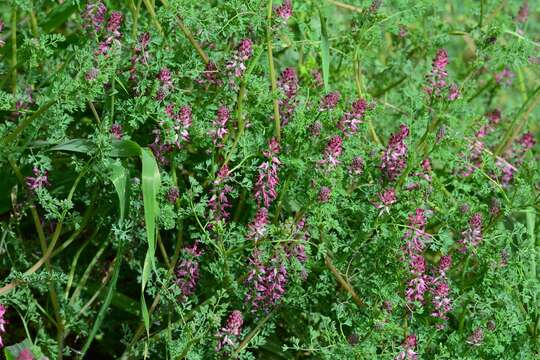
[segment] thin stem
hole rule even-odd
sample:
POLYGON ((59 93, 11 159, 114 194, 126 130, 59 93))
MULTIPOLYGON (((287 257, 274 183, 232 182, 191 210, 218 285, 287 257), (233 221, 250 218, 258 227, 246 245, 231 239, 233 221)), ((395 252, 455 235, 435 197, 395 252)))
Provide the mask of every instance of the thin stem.
MULTIPOLYGON (((108 241, 104 241, 96 253, 93 257, 83 274, 77 286, 73 292, 70 299, 69 304, 73 305, 78 298, 91 274, 94 267, 96 265, 103 253, 109 245, 108 241)), ((69 291, 69 287, 67 287, 65 293, 67 297, 69 291)), ((70 276, 71 278, 71 273, 70 276)))
MULTIPOLYGON (((363 98, 363 86, 361 78, 362 76, 360 64, 358 57, 358 48, 355 52, 354 70, 355 72, 355 82, 357 91, 359 98, 363 98)), ((381 141, 376 132, 371 118, 368 118, 367 122, 368 124, 368 128, 372 138, 379 146, 383 146, 381 141)))
POLYGON ((35 38, 39 38, 39 32, 38 27, 37 20, 34 9, 31 9, 29 12, 30 18, 30 22, 33 35, 35 38))
MULTIPOLYGON (((210 62, 209 58, 195 38, 193 36, 191 32, 185 25, 181 17, 177 15, 178 24, 181 30, 186 37, 192 45, 205 64, 207 64, 210 62)), ((161 0, 161 2, 166 9, 169 10, 171 9, 167 0, 161 0)))
POLYGON ((360 14, 364 13, 364 10, 355 6, 349 4, 334 0, 326 0, 330 3, 336 6, 337 7, 353 11, 354 12, 356 12, 360 14))
POLYGON ((530 105, 527 107, 528 100, 524 103, 519 112, 506 133, 504 139, 496 149, 494 152, 495 155, 499 155, 504 154, 521 131, 527 121, 530 114, 536 107, 540 102, 540 85, 534 92, 533 96, 535 96, 534 100, 530 101, 530 105), (516 125, 516 124, 521 117, 521 121, 516 125))
MULTIPOLYGON (((82 253, 91 242, 98 234, 102 224, 98 224, 98 225, 92 234, 77 251, 72 261, 71 266, 71 270, 69 274, 67 283, 64 295, 65 300, 69 297, 69 293, 72 285, 73 285, 73 281, 77 267, 77 265, 79 258, 82 253)), ((53 255, 54 257, 54 252, 53 255)))
POLYGON ((332 273, 338 282, 342 287, 342 288, 350 294, 354 302, 360 307, 364 307, 365 305, 364 303, 349 283, 335 267, 332 263, 331 259, 327 254, 325 257, 325 264, 332 273))
MULTIPOLYGON (((237 120, 237 130, 234 142, 227 154, 222 166, 228 164, 228 163, 240 140, 244 133, 245 129, 245 123, 243 115, 243 101, 245 97, 246 89, 247 86, 246 79, 250 75, 258 61, 262 53, 262 49, 257 52, 246 72, 244 73, 240 87, 237 100, 237 110, 236 114, 237 120)), ((235 170, 231 170, 232 173, 235 170)))
POLYGON ((170 261, 165 248, 162 241, 159 231, 157 231, 157 240, 160 251, 167 267, 170 267, 170 261))
POLYGON ((275 309, 274 309, 260 321, 257 325, 246 337, 240 344, 236 350, 234 352, 232 356, 233 358, 237 358, 239 354, 244 348, 248 346, 250 342, 260 331, 264 325, 271 317, 275 311, 275 309))
POLYGON ((109 281, 113 273, 113 269, 115 265, 115 261, 116 262, 120 260, 118 258, 114 258, 112 262, 110 264, 105 277, 102 281, 99 287, 95 293, 93 295, 79 311, 78 314, 79 316, 83 314, 95 301, 98 297, 109 281))
POLYGON ((30 116, 23 120, 20 125, 16 128, 2 140, 3 145, 7 145, 11 142, 27 127, 32 123, 32 121, 48 110, 51 106, 55 104, 57 100, 51 100, 42 106, 35 112, 30 116))
POLYGON ((278 99, 277 96, 277 85, 276 76, 273 57, 273 50, 272 27, 272 15, 273 13, 272 0, 268 0, 267 26, 266 31, 268 56, 269 68, 273 101, 274 117, 274 129, 276 140, 279 142, 281 138, 281 129, 280 131, 281 124, 278 99))
POLYGON ((11 26, 12 27, 11 31, 12 53, 11 65, 12 69, 12 91, 15 96, 17 89, 17 7, 15 4, 12 9, 11 26))
MULTIPOLYGON (((180 256, 180 254, 182 247, 183 237, 182 226, 183 225, 179 224, 179 229, 177 235, 175 252, 171 261, 169 265, 168 271, 166 277, 166 281, 162 285, 161 290, 157 293, 155 298, 149 309, 148 314, 150 319, 159 304, 161 297, 161 291, 163 291, 168 283, 169 279, 172 275, 180 256)), ((141 322, 129 344, 122 355, 120 359, 129 359, 129 352, 134 348, 136 343, 143 334, 145 330, 144 322, 141 322)))
MULTIPOLYGON (((38 270, 49 260, 58 241, 61 234, 64 219, 65 219, 68 210, 67 209, 62 212, 59 220, 54 232, 52 236, 52 240, 46 250, 45 254, 30 268, 24 272, 24 275, 30 275, 34 273, 38 270)), ((86 172, 87 169, 84 169, 79 175, 75 181, 70 191, 66 200, 67 203, 70 203, 72 199, 78 184, 86 172)), ((0 289, 0 296, 5 295, 17 287, 20 283, 17 279, 1 288, 0 289)))
POLYGON ((485 0, 480 0, 480 16, 478 26, 480 28, 482 28, 483 24, 484 12, 485 12, 484 7, 485 9, 485 0))
POLYGON ((148 0, 143 0, 144 3, 146 8, 150 15, 150 16, 160 35, 164 35, 163 29, 158 19, 157 18, 154 8, 154 4, 152 3, 148 0))
MULTIPOLYGON (((49 293, 53 307, 55 315, 57 330, 57 337, 59 345, 58 359, 62 360, 63 354, 62 346, 63 344, 63 334, 64 330, 62 317, 61 316, 57 293, 52 280, 50 280, 48 285, 49 289, 49 293)), ((47 250, 47 242, 41 223, 40 219, 34 204, 31 202, 30 209, 31 213, 38 236, 43 255, 47 250)), ((24 179, 16 163, 11 159, 8 160, 17 178, 22 185, 25 186, 24 179)), ((50 258, 46 262, 48 272, 51 273, 52 269, 50 262, 50 258)))
POLYGON ((136 40, 137 33, 138 23, 141 5, 142 4, 142 0, 137 1, 138 2, 136 6, 133 0, 129 0, 129 6, 132 12, 133 19, 132 26, 132 39, 136 40))
POLYGON ((92 101, 89 101, 88 103, 95 118, 98 123, 98 125, 101 125, 101 121, 99 116, 92 101))

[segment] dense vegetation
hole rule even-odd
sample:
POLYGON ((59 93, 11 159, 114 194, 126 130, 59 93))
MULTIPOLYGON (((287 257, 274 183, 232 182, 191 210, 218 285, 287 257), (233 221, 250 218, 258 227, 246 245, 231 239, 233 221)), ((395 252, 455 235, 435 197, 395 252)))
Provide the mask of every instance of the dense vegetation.
POLYGON ((540 353, 540 174, 537 140, 540 134, 540 2, 515 0, 293 0, 100 0, 4 0, 0 4, 0 341, 7 359, 224 359, 539 359, 540 353))

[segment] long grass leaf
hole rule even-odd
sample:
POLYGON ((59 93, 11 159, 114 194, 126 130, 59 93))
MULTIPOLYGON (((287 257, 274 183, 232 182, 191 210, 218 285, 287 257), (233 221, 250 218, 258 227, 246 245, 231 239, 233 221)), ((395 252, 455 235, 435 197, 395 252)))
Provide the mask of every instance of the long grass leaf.
POLYGON ((142 187, 144 210, 144 214, 147 237, 148 245, 148 249, 145 258, 142 275, 141 286, 141 294, 142 298, 141 305, 141 309, 146 329, 148 334, 149 328, 149 319, 143 315, 148 314, 144 297, 145 288, 150 276, 151 271, 155 268, 156 234, 156 219, 159 212, 159 208, 157 198, 160 186, 160 175, 157 163, 151 150, 147 148, 143 148, 141 152, 142 168, 142 187))
POLYGON ((122 164, 114 163, 110 166, 111 170, 110 179, 114 186, 119 200, 119 222, 122 222, 124 218, 127 201, 127 189, 128 171, 122 164))
POLYGON ((330 64, 329 43, 327 29, 326 20, 323 15, 321 11, 319 11, 320 22, 321 30, 321 51, 322 67, 324 86, 325 92, 329 93, 330 64))

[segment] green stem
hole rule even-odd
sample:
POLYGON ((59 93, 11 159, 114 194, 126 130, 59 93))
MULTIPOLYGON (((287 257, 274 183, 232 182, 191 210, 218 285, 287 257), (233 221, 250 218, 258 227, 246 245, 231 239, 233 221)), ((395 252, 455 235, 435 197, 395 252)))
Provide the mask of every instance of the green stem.
MULTIPOLYGON (((27 276, 34 273, 38 270, 49 260, 58 241, 61 234, 62 229, 64 220, 67 214, 68 210, 66 208, 62 213, 52 236, 52 239, 43 256, 30 268, 23 273, 27 276)), ((79 175, 75 181, 67 197, 66 202, 69 203, 72 201, 73 196, 78 184, 86 172, 87 169, 84 169, 79 175)), ((19 281, 16 280, 0 288, 0 296, 5 295, 9 293, 19 285, 19 281)))
POLYGON ((325 257, 325 266, 329 269, 343 289, 347 291, 350 295, 358 307, 364 307, 365 303, 362 300, 357 294, 353 288, 350 284, 335 267, 332 263, 331 259, 327 254, 325 257))
POLYGON ((158 19, 154 9, 154 4, 152 3, 148 0, 143 0, 144 3, 146 8, 150 15, 150 17, 157 29, 160 35, 163 36, 164 32, 162 27, 158 19))
POLYGON ((12 9, 11 26, 12 27, 11 31, 12 53, 11 65, 12 69, 12 91, 15 96, 17 89, 17 8, 15 4, 12 9))
POLYGON ((518 113, 518 114, 505 134, 504 139, 496 149, 493 153, 497 156, 504 154, 521 131, 527 121, 530 114, 540 102, 540 86, 535 89, 533 96, 529 97, 529 101, 524 102, 518 113))
MULTIPOLYGON (((178 225, 177 240, 176 245, 175 252, 169 266, 167 274, 166 279, 161 288, 160 292, 157 293, 155 298, 149 309, 148 314, 149 318, 152 316, 158 305, 160 301, 161 297, 161 292, 165 289, 177 263, 179 259, 182 246, 183 238, 182 225, 180 224, 178 225)), ((142 335, 144 334, 145 328, 144 322, 141 322, 135 332, 133 337, 121 357, 121 359, 129 359, 130 351, 137 345, 135 345, 142 335)))
POLYGON ((537 275, 536 260, 537 262, 536 241, 535 227, 536 219, 536 213, 534 208, 531 206, 526 209, 526 218, 527 230, 529 234, 530 242, 530 249, 531 253, 530 264, 530 276, 529 274, 530 279, 536 279, 537 275))
POLYGON ((275 309, 272 311, 261 320, 257 325, 246 337, 240 344, 237 349, 236 349, 232 355, 233 358, 237 358, 239 354, 244 348, 248 346, 251 341, 260 331, 264 325, 271 317, 275 311, 275 309))
POLYGON ((51 106, 55 104, 57 100, 51 100, 42 106, 35 112, 30 116, 23 120, 20 125, 16 128, 2 140, 3 145, 7 145, 11 142, 27 127, 32 123, 32 121, 41 115, 48 110, 51 106))
MULTIPOLYGON (((55 315, 57 330, 57 336, 59 349, 58 354, 58 359, 61 360, 63 356, 63 334, 64 330, 57 293, 52 280, 50 280, 48 285, 51 301, 55 315)), ((39 240, 41 248, 43 254, 45 254, 47 250, 47 242, 41 223, 40 219, 34 204, 31 202, 30 209, 31 213, 39 240)), ((24 186, 25 184, 24 179, 16 163, 11 159, 8 160, 14 172, 20 183, 24 186)), ((47 259, 46 266, 50 276, 52 269, 50 259, 47 259)))
POLYGON ((29 11, 31 27, 33 35, 36 39, 39 38, 39 32, 38 27, 37 20, 34 9, 32 9, 29 11))
MULTIPOLYGON (((193 36, 191 32, 185 25, 181 17, 177 15, 178 24, 181 30, 186 37, 192 45, 205 64, 207 64, 210 62, 209 58, 195 38, 193 36)), ((167 0, 161 0, 161 2, 166 9, 170 11, 170 6, 167 0)))
POLYGON ((484 7, 485 9, 485 0, 480 0, 480 16, 478 26, 480 28, 482 28, 483 24, 484 12, 485 12, 484 7))
POLYGON ((267 17, 267 26, 266 30, 267 44, 268 57, 269 67, 269 74, 271 83, 272 95, 273 99, 274 119, 274 130, 275 136, 277 141, 280 142, 281 138, 281 129, 279 106, 277 95, 277 85, 275 69, 274 65, 273 52, 272 25, 272 15, 273 13, 272 0, 268 0, 267 17))

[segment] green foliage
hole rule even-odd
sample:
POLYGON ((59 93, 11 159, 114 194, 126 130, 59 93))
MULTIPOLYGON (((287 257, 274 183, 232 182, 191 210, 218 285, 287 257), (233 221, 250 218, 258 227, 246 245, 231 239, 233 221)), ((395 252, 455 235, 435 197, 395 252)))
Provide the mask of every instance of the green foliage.
POLYGON ((16 359, 28 347, 34 358, 207 359, 393 359, 400 358, 445 359, 537 359, 540 355, 540 169, 539 160, 540 72, 539 67, 540 5, 535 1, 457 0, 446 1, 404 0, 292 0, 292 15, 287 18, 286 1, 103 0, 102 20, 97 1, 16 0, 0 2, 0 193, 0 303, 6 310, 0 317, 0 333, 6 359, 16 359), (408 240, 418 231, 422 232, 420 254, 427 283, 423 301, 409 299, 414 273, 408 240), (408 131, 395 180, 382 165, 402 124, 408 131), (439 281, 448 286, 446 319, 435 316, 439 281), (261 183, 269 190, 272 166, 278 180, 268 205, 261 198, 261 183), (230 317, 236 309, 243 315, 243 325, 233 332, 230 317), (265 227, 255 231, 260 210, 268 210, 265 227), (439 272, 442 256, 452 256, 452 264, 446 272, 439 272), (480 236, 472 234, 474 214, 481 214, 480 236), (335 91, 341 95, 334 105, 325 107, 326 96, 335 91), (419 208, 427 224, 415 226, 412 217, 419 208), (267 290, 258 306, 252 296, 263 286, 267 290), (448 52, 448 64, 435 61, 442 48, 448 52), (444 70, 444 84, 436 84, 437 65, 444 70), (353 132, 345 122, 356 116, 361 120, 353 132), (219 130, 221 107, 228 109, 227 120, 219 130), (282 121, 278 130, 273 116, 276 104, 282 121), (270 151, 269 142, 278 136, 280 149, 270 151), (123 15, 118 27, 114 24, 114 11, 123 15), (395 191, 395 199, 385 200, 386 191, 395 191), (328 144, 339 136, 339 150, 328 144), (407 337, 415 335, 416 345, 407 345, 407 337))

